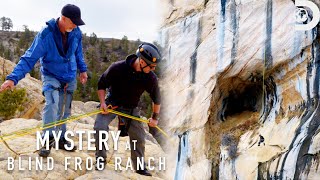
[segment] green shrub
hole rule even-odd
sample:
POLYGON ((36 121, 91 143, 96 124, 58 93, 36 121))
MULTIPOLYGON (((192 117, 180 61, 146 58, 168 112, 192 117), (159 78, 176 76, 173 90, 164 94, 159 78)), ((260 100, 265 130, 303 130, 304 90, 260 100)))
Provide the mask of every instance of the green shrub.
POLYGON ((24 110, 23 103, 26 102, 27 98, 26 97, 26 90, 24 89, 17 89, 17 88, 13 90, 8 90, 1 93, 0 94, 0 117, 5 117, 3 118, 7 119, 11 118, 18 110, 20 112, 24 110))
POLYGON ((141 95, 139 104, 138 106, 142 108, 142 110, 141 115, 147 117, 147 118, 151 117, 153 111, 152 106, 152 100, 147 92, 145 92, 141 95))

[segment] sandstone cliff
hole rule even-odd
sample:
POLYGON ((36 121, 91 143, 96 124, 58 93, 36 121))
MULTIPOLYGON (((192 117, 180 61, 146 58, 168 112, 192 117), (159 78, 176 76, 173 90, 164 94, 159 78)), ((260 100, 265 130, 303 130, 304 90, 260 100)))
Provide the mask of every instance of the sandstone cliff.
POLYGON ((295 6, 294 1, 284 0, 223 0, 219 1, 207 0, 179 1, 171 0, 166 2, 164 22, 161 31, 160 41, 164 49, 164 71, 162 75, 163 99, 163 112, 162 125, 181 140, 178 146, 171 148, 171 154, 176 154, 178 158, 173 174, 176 179, 320 179, 319 160, 320 143, 319 98, 319 47, 319 25, 310 31, 295 31, 295 6), (259 134, 265 138, 265 144, 258 146, 259 134))

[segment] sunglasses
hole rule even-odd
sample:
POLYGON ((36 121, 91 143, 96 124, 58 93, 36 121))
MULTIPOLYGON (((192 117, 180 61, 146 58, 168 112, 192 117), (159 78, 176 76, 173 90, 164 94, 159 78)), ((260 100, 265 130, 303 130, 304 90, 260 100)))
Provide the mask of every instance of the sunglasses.
POLYGON ((144 61, 147 65, 148 66, 149 66, 151 70, 154 70, 156 67, 157 66, 153 64, 149 64, 146 60, 143 59, 144 61))
POLYGON ((155 69, 157 67, 154 65, 147 65, 151 68, 149 69, 155 69))

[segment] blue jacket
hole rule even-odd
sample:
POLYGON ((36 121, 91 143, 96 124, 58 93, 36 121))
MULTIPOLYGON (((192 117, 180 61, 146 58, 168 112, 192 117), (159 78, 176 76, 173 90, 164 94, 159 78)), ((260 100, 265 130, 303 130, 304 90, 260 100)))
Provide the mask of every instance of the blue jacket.
POLYGON ((46 22, 47 26, 42 29, 36 36, 32 44, 22 57, 10 75, 8 75, 6 79, 13 80, 16 86, 17 82, 26 76, 26 74, 31 71, 37 61, 40 59, 41 67, 41 73, 46 76, 50 76, 55 78, 60 81, 66 83, 70 82, 76 78, 77 68, 82 72, 87 72, 87 67, 84 60, 82 50, 82 35, 80 30, 78 27, 68 34, 67 44, 68 48, 67 53, 64 52, 63 47, 62 40, 62 36, 57 24, 57 20, 51 19, 50 21, 46 22))

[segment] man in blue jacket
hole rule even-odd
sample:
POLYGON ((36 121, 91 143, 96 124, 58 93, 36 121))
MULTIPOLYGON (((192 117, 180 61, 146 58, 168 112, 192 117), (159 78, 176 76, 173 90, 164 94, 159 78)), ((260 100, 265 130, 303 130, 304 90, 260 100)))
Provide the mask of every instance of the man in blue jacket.
MULTIPOLYGON (((43 126, 45 127, 49 124, 51 124, 60 119, 64 119, 70 116, 71 112, 72 94, 76 90, 77 80, 76 82, 77 68, 80 72, 80 81, 83 85, 87 80, 87 66, 84 61, 82 49, 82 35, 78 26, 85 24, 81 18, 81 12, 79 7, 71 4, 68 4, 63 7, 60 18, 52 19, 46 22, 46 27, 37 34, 31 46, 20 59, 18 63, 11 74, 6 77, 6 81, 1 85, 0 92, 6 89, 11 89, 29 72, 30 72, 38 60, 40 60, 43 86, 42 90, 46 101, 43 111, 43 126), (64 113, 62 111, 64 105, 64 113)), ((48 128, 42 133, 49 133, 50 145, 50 149, 45 149, 45 146, 39 150, 39 155, 43 157, 47 157, 53 144, 53 136, 52 132, 56 128, 48 128)), ((59 148, 66 150, 64 146, 65 144, 70 145, 68 141, 65 140, 64 135, 66 131, 66 126, 65 124, 58 127, 62 132, 61 138, 59 141, 59 148)))

